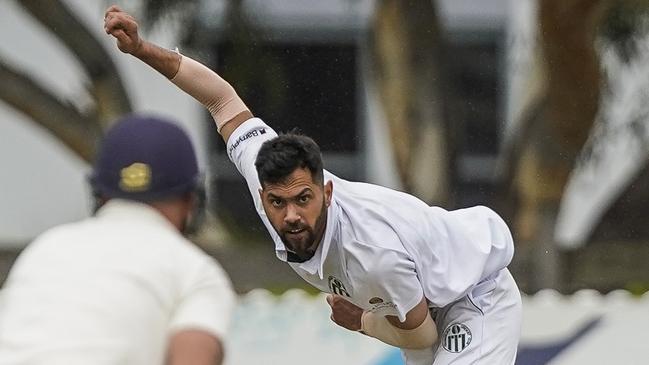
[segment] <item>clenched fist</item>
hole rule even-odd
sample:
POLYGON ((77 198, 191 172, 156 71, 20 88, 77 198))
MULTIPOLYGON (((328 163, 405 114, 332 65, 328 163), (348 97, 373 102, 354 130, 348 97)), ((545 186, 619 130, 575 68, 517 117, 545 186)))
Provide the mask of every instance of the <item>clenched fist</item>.
POLYGON ((106 33, 116 38, 119 50, 125 53, 135 55, 142 46, 143 41, 138 34, 138 25, 136 20, 130 15, 121 10, 118 6, 114 5, 106 9, 104 20, 104 29, 106 33))

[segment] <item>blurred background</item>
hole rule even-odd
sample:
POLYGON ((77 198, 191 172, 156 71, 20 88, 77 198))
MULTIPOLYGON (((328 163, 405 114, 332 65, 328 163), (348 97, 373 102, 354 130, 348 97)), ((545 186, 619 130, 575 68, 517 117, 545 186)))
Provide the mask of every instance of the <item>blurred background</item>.
MULTIPOLYGON (((491 206, 505 218, 514 233, 517 252, 510 268, 527 299, 520 364, 643 363, 638 354, 649 360, 649 351, 627 340, 620 343, 629 360, 602 361, 612 340, 603 334, 608 313, 646 311, 649 286, 649 101, 649 0, 202 0, 127 0, 115 2, 141 19, 144 37, 170 49, 175 47, 215 69, 232 83, 255 113, 280 132, 296 128, 313 137, 323 148, 326 168, 344 178, 372 182, 412 193, 430 204, 453 209, 479 204, 491 206), (592 332, 603 336, 582 351, 571 344, 592 332), (592 355, 595 360, 565 355, 573 348, 592 355)), ((287 290, 291 288, 312 292, 286 265, 275 259, 273 247, 253 208, 247 188, 228 159, 212 121, 201 106, 137 60, 120 53, 102 28, 106 0, 0 0, 0 284, 20 250, 45 229, 90 215, 91 197, 85 181, 98 141, 114 119, 130 111, 154 112, 180 120, 193 139, 209 184, 209 220, 194 240, 223 264, 243 299, 238 317, 245 318, 250 311, 292 305, 321 311, 322 300, 287 290)), ((400 360, 379 343, 353 345, 370 339, 349 336, 332 327, 323 313, 323 330, 313 330, 314 342, 342 341, 341 354, 357 351, 359 360, 339 360, 351 364, 398 364, 400 360)), ((627 323, 619 319, 610 334, 627 332, 631 338, 639 328, 637 315, 627 323)), ((245 349, 256 337, 235 325, 233 346, 245 349)), ((261 363, 235 354, 236 364, 261 363)), ((282 337, 264 338, 268 350, 282 337)), ((294 336, 309 339, 302 325, 294 336)))

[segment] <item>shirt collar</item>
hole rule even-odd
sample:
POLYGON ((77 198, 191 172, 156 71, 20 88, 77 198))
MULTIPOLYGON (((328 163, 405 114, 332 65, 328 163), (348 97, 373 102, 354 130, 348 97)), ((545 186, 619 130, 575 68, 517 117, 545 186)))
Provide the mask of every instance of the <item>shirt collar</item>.
POLYGON ((155 209, 147 204, 135 201, 119 199, 112 199, 107 202, 97 211, 96 216, 102 219, 106 219, 128 221, 136 221, 151 225, 155 225, 161 228, 166 228, 177 232, 176 227, 170 222, 159 212, 155 209))

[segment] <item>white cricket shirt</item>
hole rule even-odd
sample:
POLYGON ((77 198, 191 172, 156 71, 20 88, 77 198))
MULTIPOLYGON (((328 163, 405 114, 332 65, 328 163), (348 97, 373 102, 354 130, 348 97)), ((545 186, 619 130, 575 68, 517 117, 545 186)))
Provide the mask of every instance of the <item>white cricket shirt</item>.
POLYGON ((0 364, 14 365, 63 364, 67 365, 86 364, 163 364, 170 333, 183 329, 201 329, 223 339, 226 333, 234 303, 234 296, 229 279, 217 263, 186 239, 158 212, 147 205, 111 199, 95 216, 82 221, 54 228, 39 237, 20 255, 0 293, 0 364))
MULTIPOLYGON (((512 259, 514 249, 511 234, 505 223, 494 211, 482 206, 452 211, 430 206, 413 196, 376 185, 343 180, 325 170, 324 179, 333 183, 333 197, 328 212, 325 234, 314 256, 306 262, 288 264, 305 280, 322 291, 344 295, 358 307, 386 315, 397 315, 402 322, 407 313, 425 296, 431 307, 443 307, 465 296, 475 284, 506 267, 512 259)), ((255 204, 256 209, 274 242, 278 258, 287 261, 286 248, 265 214, 258 191, 260 187, 254 163, 262 143, 276 136, 275 132, 260 119, 253 118, 240 125, 230 137, 227 146, 228 155, 246 180, 255 204)))

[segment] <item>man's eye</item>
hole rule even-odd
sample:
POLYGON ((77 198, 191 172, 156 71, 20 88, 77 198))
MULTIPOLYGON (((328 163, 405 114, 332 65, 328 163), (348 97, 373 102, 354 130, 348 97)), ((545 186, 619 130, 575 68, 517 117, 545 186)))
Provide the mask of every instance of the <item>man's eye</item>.
POLYGON ((311 198, 307 195, 303 195, 298 198, 299 203, 307 203, 310 199, 311 198))
POLYGON ((278 199, 273 199, 272 198, 271 203, 274 207, 280 207, 282 204, 282 200, 278 199))

